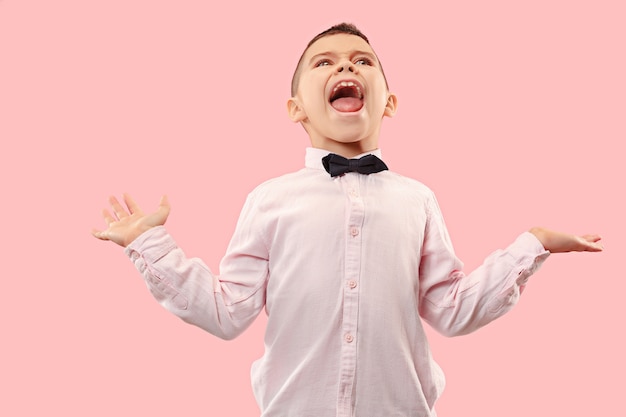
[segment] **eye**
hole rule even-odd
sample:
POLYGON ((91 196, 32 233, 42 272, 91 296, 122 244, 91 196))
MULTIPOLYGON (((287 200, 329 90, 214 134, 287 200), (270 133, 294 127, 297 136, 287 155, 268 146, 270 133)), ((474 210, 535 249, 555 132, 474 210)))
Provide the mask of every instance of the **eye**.
POLYGON ((362 57, 364 58, 358 58, 355 62, 356 65, 366 65, 370 66, 374 64, 373 63, 372 60, 366 57, 362 57))
POLYGON ((319 67, 331 65, 331 61, 327 59, 321 59, 315 63, 315 67, 319 67))

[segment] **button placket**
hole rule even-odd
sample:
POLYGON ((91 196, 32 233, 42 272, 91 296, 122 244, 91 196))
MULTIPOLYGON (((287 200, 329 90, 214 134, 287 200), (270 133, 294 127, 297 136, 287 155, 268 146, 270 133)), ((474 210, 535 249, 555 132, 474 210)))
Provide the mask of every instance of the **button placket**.
POLYGON ((364 217, 364 207, 360 185, 362 175, 356 174, 342 176, 344 190, 348 206, 346 212, 346 238, 345 242, 344 277, 346 285, 343 290, 342 340, 338 402, 338 416, 352 416, 354 380, 356 372, 356 360, 358 340, 359 283, 361 268, 362 229, 364 217))

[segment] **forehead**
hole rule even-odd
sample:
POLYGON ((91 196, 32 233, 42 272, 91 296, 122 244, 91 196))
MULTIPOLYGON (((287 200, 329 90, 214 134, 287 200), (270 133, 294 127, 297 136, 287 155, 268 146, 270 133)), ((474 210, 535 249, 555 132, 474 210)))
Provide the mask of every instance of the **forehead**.
POLYGON ((323 37, 310 46, 306 52, 304 58, 305 62, 315 56, 322 54, 335 54, 339 55, 354 52, 356 51, 369 53, 375 57, 375 53, 369 44, 365 40, 358 36, 349 34, 340 33, 323 37))

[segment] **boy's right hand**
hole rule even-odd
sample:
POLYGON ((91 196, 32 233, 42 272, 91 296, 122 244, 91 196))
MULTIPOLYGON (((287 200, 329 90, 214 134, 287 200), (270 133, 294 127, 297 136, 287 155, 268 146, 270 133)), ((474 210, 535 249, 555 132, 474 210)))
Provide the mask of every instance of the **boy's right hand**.
POLYGON ((124 201, 128 209, 127 211, 115 197, 111 196, 109 200, 114 214, 112 215, 106 208, 102 212, 103 217, 108 227, 106 230, 92 230, 93 237, 103 240, 109 240, 114 242, 121 246, 125 247, 144 232, 151 228, 165 224, 170 211, 170 206, 166 196, 162 197, 158 208, 155 212, 148 214, 144 214, 139 207, 128 194, 123 194, 124 201))

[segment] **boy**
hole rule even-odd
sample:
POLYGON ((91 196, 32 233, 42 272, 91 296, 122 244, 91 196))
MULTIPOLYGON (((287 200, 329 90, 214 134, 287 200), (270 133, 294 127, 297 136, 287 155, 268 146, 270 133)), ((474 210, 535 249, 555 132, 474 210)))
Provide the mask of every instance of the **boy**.
POLYGON ((95 237, 123 245, 157 300, 176 315, 226 340, 241 334, 265 306, 268 317, 263 357, 252 365, 253 389, 263 417, 399 416, 410 417, 435 416, 434 405, 444 386, 444 376, 430 354, 420 317, 448 336, 469 333, 511 310, 527 280, 551 252, 603 250, 596 235, 579 237, 536 228, 519 236, 507 249, 492 253, 478 269, 467 276, 461 272, 462 264, 455 256, 435 197, 425 185, 391 172, 379 158, 378 139, 383 117, 395 115, 397 97, 389 92, 382 68, 366 37, 352 25, 338 24, 314 38, 304 51, 294 75, 288 109, 290 119, 303 125, 313 145, 306 150, 305 169, 263 183, 248 196, 228 250, 220 265, 220 275, 215 275, 198 259, 187 259, 163 227, 170 209, 165 196, 156 212, 145 215, 127 194, 124 198, 128 211, 112 196, 110 200, 114 214, 103 212, 108 229, 94 232, 95 237))

